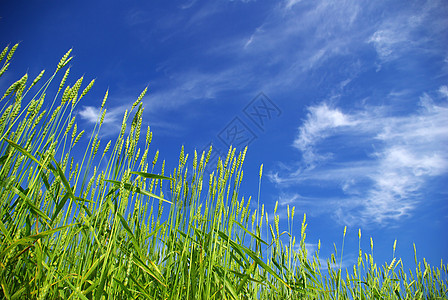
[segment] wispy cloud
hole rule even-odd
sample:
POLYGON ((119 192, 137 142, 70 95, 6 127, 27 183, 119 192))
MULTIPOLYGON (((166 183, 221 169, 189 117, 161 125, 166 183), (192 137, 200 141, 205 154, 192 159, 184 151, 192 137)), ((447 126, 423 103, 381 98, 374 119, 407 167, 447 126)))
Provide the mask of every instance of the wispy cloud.
MULTIPOLYGON (((132 102, 125 100, 125 104, 111 108, 106 109, 106 113, 100 133, 102 137, 114 135, 117 135, 120 131, 125 111, 130 109, 132 102)), ((163 120, 159 117, 154 112, 148 111, 148 108, 144 109, 144 114, 147 116, 142 119, 146 120, 150 120, 150 122, 144 121, 143 126, 150 126, 151 131, 155 132, 158 134, 167 136, 171 135, 175 135, 182 131, 182 128, 173 122, 163 120)), ((83 106, 78 112, 81 119, 91 124, 99 122, 101 115, 99 107, 87 106, 83 106)), ((134 108, 133 114, 136 110, 134 108)), ((130 129, 128 125, 127 130, 130 129)))
POLYGON ((299 78, 303 73, 320 66, 331 57, 347 54, 354 39, 361 32, 360 28, 355 27, 355 22, 360 11, 359 5, 354 1, 346 1, 342 3, 333 4, 327 1, 317 1, 312 3, 294 0, 289 0, 280 3, 275 7, 266 19, 264 23, 257 27, 248 38, 244 48, 249 55, 258 57, 268 55, 271 61, 278 64, 282 68, 283 82, 289 82, 288 77, 299 78))
MULTIPOLYGON (((313 199, 314 203, 325 204, 328 209, 320 212, 327 213, 330 209, 334 217, 343 222, 356 223, 378 223, 385 224, 390 221, 397 220, 406 215, 410 215, 417 206, 425 185, 431 177, 442 175, 448 173, 448 155, 446 151, 448 144, 448 103, 443 98, 436 104, 431 96, 424 94, 420 99, 420 107, 418 111, 404 116, 390 116, 387 107, 368 107, 352 113, 346 113, 325 103, 310 107, 308 115, 299 129, 299 134, 292 144, 301 152, 302 157, 296 170, 270 174, 271 180, 283 188, 306 184, 325 186, 329 189, 338 189, 343 196, 325 200, 326 196, 321 195, 313 199)), ((287 203, 307 200, 293 193, 289 197, 281 201, 287 203)), ((444 88, 440 87, 439 92, 444 95, 444 88)))
MULTIPOLYGON (((314 262, 317 264, 318 268, 321 272, 329 270, 334 270, 341 269, 343 270, 352 267, 356 261, 356 258, 352 255, 344 255, 342 262, 339 257, 335 257, 336 261, 333 262, 330 254, 329 257, 321 257, 322 253, 319 253, 319 257, 315 256, 318 250, 318 243, 310 243, 306 242, 305 245, 307 259, 312 263, 314 262)), ((296 244, 293 250, 300 254, 301 249, 299 244, 296 244)))
POLYGON ((175 73, 170 75, 170 81, 173 83, 166 87, 161 87, 152 92, 147 96, 151 99, 148 104, 149 110, 154 111, 161 109, 179 108, 194 101, 212 99, 216 98, 221 92, 234 88, 240 88, 247 84, 243 81, 238 80, 238 75, 235 71, 230 69, 216 73, 202 72, 195 70, 175 73))
POLYGON ((399 15, 393 14, 388 17, 383 19, 378 27, 367 41, 373 45, 381 61, 386 62, 399 58, 404 54, 416 50, 421 53, 422 51, 431 52, 439 48, 434 46, 435 41, 431 41, 433 35, 447 30, 446 22, 440 22, 438 15, 441 5, 440 1, 431 1, 417 7, 415 3, 411 3, 399 15))
POLYGON ((331 108, 325 103, 319 106, 310 107, 307 119, 304 124, 299 130, 299 137, 294 142, 294 147, 298 148, 302 153, 304 162, 310 167, 313 166, 316 161, 323 161, 324 156, 315 153, 313 150, 314 145, 329 135, 336 129, 355 126, 358 122, 356 119, 342 113, 340 110, 331 108))
POLYGON ((190 1, 185 1, 187 2, 183 4, 179 7, 182 9, 188 9, 192 7, 196 4, 197 0, 188 0, 190 1))
MULTIPOLYGON (((329 58, 350 53, 353 34, 359 34, 359 29, 353 26, 360 10, 356 1, 347 2, 342 5, 334 5, 325 1, 321 1, 301 7, 300 1, 288 1, 270 5, 265 19, 253 24, 252 31, 246 26, 243 31, 228 35, 227 31, 217 32, 214 38, 182 50, 182 55, 187 55, 197 63, 193 66, 185 65, 179 66, 177 60, 162 62, 163 69, 175 69, 176 71, 162 81, 164 88, 153 93, 154 98, 164 97, 163 106, 185 104, 196 99, 211 98, 223 91, 242 91, 251 92, 261 90, 268 91, 286 87, 291 88, 304 73, 323 65, 329 58), (222 62, 210 70, 209 60, 222 62)), ((202 5, 195 3, 196 11, 187 16, 179 12, 179 16, 172 18, 180 21, 176 23, 176 29, 166 33, 183 39, 187 36, 196 41, 201 34, 205 21, 212 27, 216 25, 210 17, 219 14, 229 8, 222 4, 212 3, 202 5)), ((132 11, 129 15, 130 23, 138 25, 142 22, 140 18, 141 13, 132 11)), ((238 5, 248 5, 243 2, 238 5)))
MULTIPOLYGON (((97 123, 99 120, 101 116, 100 108, 91 106, 83 106, 81 110, 79 112, 80 117, 84 120, 90 123, 97 123)), ((120 122, 119 117, 123 112, 125 111, 119 108, 115 108, 113 111, 109 112, 106 111, 106 114, 103 123, 106 124, 116 123, 117 121, 120 122)))
POLYGON ((439 88, 439 93, 446 98, 448 98, 448 86, 444 85, 439 88))
POLYGON ((286 9, 290 9, 296 4, 302 1, 303 0, 286 0, 285 7, 286 9))
MULTIPOLYGON (((100 133, 102 137, 114 135, 118 134, 120 130, 124 113, 128 106, 121 105, 110 109, 106 109, 106 113, 104 118, 102 127, 100 133)), ((89 106, 83 106, 77 113, 80 117, 80 119, 85 121, 90 124, 95 124, 99 122, 101 117, 101 112, 99 107, 89 106)))
MULTIPOLYGON (((169 59, 159 64, 169 73, 156 78, 161 87, 152 91, 150 104, 152 113, 170 107, 180 107, 198 99, 210 99, 228 91, 247 93, 262 90, 272 95, 281 91, 291 91, 299 89, 305 81, 308 87, 323 79, 317 71, 325 68, 328 64, 335 63, 339 66, 332 69, 332 77, 340 81, 340 88, 344 88, 372 62, 363 60, 364 53, 375 49, 382 63, 397 57, 410 47, 417 49, 431 47, 430 37, 425 38, 418 34, 419 30, 431 32, 429 27, 440 30, 446 27, 438 16, 433 22, 428 22, 432 13, 441 5, 436 1, 432 4, 413 4, 408 8, 401 6, 393 13, 386 12, 389 8, 387 3, 364 4, 354 0, 348 0, 336 2, 327 0, 310 1, 286 0, 263 5, 263 18, 257 18, 250 22, 250 26, 243 26, 241 31, 220 30, 216 23, 228 10, 237 5, 247 7, 251 5, 248 1, 234 1, 230 7, 228 2, 203 2, 192 0, 182 1, 171 11, 166 13, 167 18, 153 18, 154 12, 142 10, 130 9, 126 16, 126 23, 146 41, 154 38, 154 27, 158 33, 157 38, 183 41, 191 40, 186 47, 184 43, 181 50, 173 49, 169 59), (205 26, 214 29, 213 35, 208 39, 203 38, 205 26), (195 65, 185 63, 184 57, 188 57, 195 65), (210 61, 219 63, 210 68, 210 61), (386 11, 380 15, 377 11, 386 11)), ((142 43, 146 46, 152 43, 142 43)))

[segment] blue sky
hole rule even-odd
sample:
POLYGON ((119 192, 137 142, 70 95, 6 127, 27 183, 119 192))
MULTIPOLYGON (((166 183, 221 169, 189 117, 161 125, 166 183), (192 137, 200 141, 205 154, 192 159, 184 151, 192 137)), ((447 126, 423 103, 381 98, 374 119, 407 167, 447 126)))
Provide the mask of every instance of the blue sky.
MULTIPOLYGON (((166 159, 168 168, 175 167, 181 146, 189 153, 202 150, 212 143, 218 153, 226 153, 230 143, 240 150, 249 142, 242 193, 246 196, 257 194, 259 165, 264 164, 261 198, 270 212, 278 200, 280 217, 285 221, 287 205, 296 206, 296 216, 307 212, 309 249, 314 249, 320 238, 324 259, 333 251, 333 242, 340 249, 344 225, 348 226, 344 261, 348 266, 356 261, 358 228, 362 230, 362 248, 369 250, 369 237, 374 238, 376 262, 392 261, 392 243, 397 239, 397 254, 411 268, 413 259, 412 243, 416 243, 418 254, 432 264, 440 264, 440 259, 448 260, 448 241, 445 234, 448 223, 448 151, 448 6, 442 1, 328 1, 324 0, 252 1, 80 1, 2 1, 0 5, 0 46, 21 42, 13 63, 0 82, 1 91, 27 72, 33 77, 43 69, 51 70, 66 51, 73 47, 72 81, 83 75, 87 82, 96 77, 95 85, 78 110, 80 126, 89 128, 96 119, 103 95, 109 88, 108 113, 102 135, 106 139, 117 135, 122 115, 146 86, 150 89, 144 100, 144 121, 154 132, 152 151, 160 150, 160 159, 166 159)), ((297 217, 296 229, 299 235, 301 217, 297 217)))

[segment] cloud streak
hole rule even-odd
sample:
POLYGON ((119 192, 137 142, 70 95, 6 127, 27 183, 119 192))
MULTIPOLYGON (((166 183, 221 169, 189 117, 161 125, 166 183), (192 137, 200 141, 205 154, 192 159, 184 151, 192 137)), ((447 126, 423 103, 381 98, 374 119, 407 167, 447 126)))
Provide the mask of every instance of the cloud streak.
MULTIPOLYGON (((419 29, 443 31, 446 26, 437 23, 438 17, 432 23, 428 18, 440 4, 422 5, 415 4, 410 8, 403 7, 397 8, 398 14, 385 14, 379 17, 377 11, 386 9, 389 4, 381 2, 374 5, 364 5, 358 1, 348 0, 336 3, 326 0, 312 1, 287 0, 272 4, 268 4, 264 19, 259 19, 241 32, 216 31, 210 40, 201 39, 203 33, 200 29, 206 21, 208 26, 214 28, 215 23, 213 16, 219 19, 229 6, 212 2, 205 4, 193 1, 183 1, 185 5, 192 2, 197 10, 188 14, 182 9, 175 10, 169 19, 170 25, 166 35, 184 40, 186 36, 192 41, 198 40, 202 43, 194 43, 173 56, 185 56, 196 62, 195 66, 187 65, 179 65, 179 60, 175 59, 162 62, 163 69, 175 69, 165 78, 158 78, 158 86, 152 93, 151 112, 172 107, 181 107, 199 99, 219 98, 224 92, 233 91, 252 94, 260 90, 273 95, 281 90, 292 91, 297 90, 305 81, 307 86, 320 83, 321 77, 317 71, 332 63, 344 65, 330 75, 340 80, 342 89, 363 69, 371 67, 372 61, 363 61, 362 56, 366 51, 376 51, 380 63, 388 62, 401 56, 405 48, 420 49, 429 47, 428 41, 415 34, 419 29), (210 60, 221 62, 210 69, 210 60)), ((129 23, 135 26, 146 23, 141 21, 140 12, 130 11, 129 16, 129 23)), ((248 3, 241 3, 231 4, 247 7, 248 3)))
MULTIPOLYGON (((277 172, 270 174, 270 179, 283 188, 313 184, 339 190, 341 196, 326 201, 324 196, 319 196, 318 203, 329 205, 334 217, 345 223, 371 223, 386 224, 412 214, 418 205, 426 184, 432 177, 445 175, 448 171, 448 155, 446 151, 448 144, 448 104, 445 97, 436 104, 431 96, 424 94, 420 99, 420 106, 417 112, 402 116, 389 116, 387 107, 366 107, 356 112, 346 113, 325 103, 309 107, 309 112, 299 129, 293 146, 299 150, 302 156, 296 169, 281 175, 277 172)), ((300 198, 296 195, 292 194, 287 197, 289 204, 300 198)))
POLYGON ((416 50, 420 52, 425 51, 433 51, 435 45, 430 41, 430 37, 435 34, 446 30, 446 25, 442 24, 437 16, 441 5, 439 1, 430 1, 418 7, 414 3, 405 9, 402 14, 392 16, 383 20, 375 31, 370 37, 367 42, 373 45, 377 53, 379 58, 383 63, 388 62, 401 57, 404 53, 408 53, 416 50))

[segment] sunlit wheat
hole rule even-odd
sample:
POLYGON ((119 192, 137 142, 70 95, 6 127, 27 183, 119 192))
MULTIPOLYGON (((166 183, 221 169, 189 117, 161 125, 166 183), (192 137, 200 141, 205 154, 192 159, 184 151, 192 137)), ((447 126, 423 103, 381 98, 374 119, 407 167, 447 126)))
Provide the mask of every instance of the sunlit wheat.
MULTIPOLYGON (((225 158, 219 158, 217 168, 208 173, 212 149, 190 156, 181 148, 177 167, 170 172, 165 169, 165 161, 159 162, 159 150, 151 150, 152 133, 148 126, 145 138, 141 141, 143 110, 142 100, 147 91, 146 87, 124 115, 117 139, 101 142, 101 127, 107 118, 106 102, 108 90, 103 98, 97 122, 87 140, 84 129, 79 132, 75 117, 78 103, 88 96, 95 80, 84 86, 82 76, 70 86, 68 63, 72 60, 70 49, 59 62, 54 73, 35 91, 45 72, 40 72, 27 89, 28 75, 22 76, 3 93, 0 116, 0 297, 7 299, 447 299, 447 265, 432 267, 424 260, 420 263, 414 246, 416 270, 405 272, 401 259, 395 257, 396 241, 393 246, 393 259, 380 268, 374 263, 373 240, 370 238, 370 254, 362 253, 360 229, 358 260, 351 271, 341 269, 346 232, 344 228, 340 260, 336 249, 327 261, 327 270, 321 264, 319 240, 316 253, 308 253, 305 242, 307 225, 305 214, 299 232, 294 223, 295 208, 287 206, 287 230, 281 227, 277 201, 272 215, 266 211, 261 191, 264 165, 260 165, 257 204, 251 204, 252 197, 240 197, 239 192, 243 177, 243 164, 247 149, 230 148, 225 158), (170 198, 163 194, 164 187, 169 187, 170 198)), ((9 67, 17 45, 6 47, 0 54, 0 77, 9 67)))

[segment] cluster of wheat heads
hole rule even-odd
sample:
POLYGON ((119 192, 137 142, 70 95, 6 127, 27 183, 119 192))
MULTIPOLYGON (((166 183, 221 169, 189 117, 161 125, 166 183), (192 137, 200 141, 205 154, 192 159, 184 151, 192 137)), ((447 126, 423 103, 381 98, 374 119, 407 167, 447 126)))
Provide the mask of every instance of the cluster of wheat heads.
MULTIPOLYGON (((380 268, 373 262, 373 241, 371 255, 361 252, 352 273, 345 269, 346 279, 336 264, 337 251, 322 268, 318 250, 313 254, 307 254, 305 241, 306 218, 301 222, 300 241, 296 244, 293 230, 294 208, 287 210, 288 226, 286 232, 279 229, 280 217, 275 206, 273 216, 269 217, 258 197, 257 209, 251 210, 251 198, 239 197, 246 149, 238 153, 232 147, 210 176, 203 176, 212 151, 194 154, 190 167, 188 156, 181 148, 178 167, 164 177, 165 162, 158 164, 158 151, 148 160, 152 134, 148 127, 144 141, 140 137, 145 89, 124 116, 121 129, 116 140, 101 144, 99 134, 106 112, 105 105, 108 93, 104 97, 97 122, 89 138, 83 137, 84 131, 78 132, 76 120, 76 107, 93 85, 93 80, 83 88, 83 76, 68 86, 71 56, 69 50, 59 62, 54 73, 43 84, 44 70, 30 83, 26 74, 8 88, 1 98, 0 125, 0 297, 7 299, 307 299, 447 299, 447 267, 441 263, 440 268, 431 268, 425 261, 423 267, 418 263, 415 272, 404 272, 402 262, 396 259, 380 268), (170 201, 164 200, 162 184, 170 184, 170 201), (82 159, 74 159, 73 151, 85 153, 82 159), (78 151, 76 147, 86 147, 86 151, 78 151), (155 169, 160 169, 160 175, 153 175, 155 169)), ((4 49, 0 56, 0 77, 7 70, 17 45, 4 49)))

